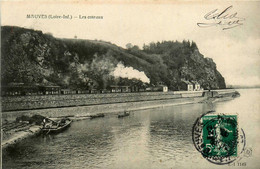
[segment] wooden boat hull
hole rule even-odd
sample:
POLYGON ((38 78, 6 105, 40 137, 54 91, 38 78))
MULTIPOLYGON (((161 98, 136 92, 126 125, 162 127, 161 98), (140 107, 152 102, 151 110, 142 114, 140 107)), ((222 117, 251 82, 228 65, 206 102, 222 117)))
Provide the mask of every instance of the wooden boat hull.
POLYGON ((60 126, 56 128, 42 128, 42 133, 45 134, 56 134, 61 132, 65 130, 69 127, 70 127, 72 121, 70 119, 64 126, 60 126))

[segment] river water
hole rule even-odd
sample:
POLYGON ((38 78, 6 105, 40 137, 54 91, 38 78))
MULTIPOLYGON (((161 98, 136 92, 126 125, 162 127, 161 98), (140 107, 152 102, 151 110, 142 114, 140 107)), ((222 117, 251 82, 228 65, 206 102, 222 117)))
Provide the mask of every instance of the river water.
MULTIPOLYGON (((219 166, 211 163, 204 159, 201 155, 195 148, 192 141, 192 126, 195 121, 201 114, 211 110, 215 110, 222 113, 234 113, 238 114, 239 120, 239 126, 242 127, 246 134, 247 147, 252 149, 252 156, 243 158, 239 161, 245 163, 247 168, 259 168, 259 146, 260 138, 257 134, 260 128, 259 104, 260 96, 260 89, 248 89, 246 90, 239 90, 241 96, 233 100, 211 104, 192 104, 164 107, 153 109, 142 110, 133 112, 129 117, 118 119, 116 115, 110 114, 104 118, 98 119, 77 121, 72 123, 70 128, 60 134, 47 136, 40 136, 28 139, 3 152, 3 169, 15 168, 19 169, 24 168, 32 169, 41 168, 58 168, 62 169, 67 168, 114 168, 118 169, 129 168, 225 168, 228 166, 219 166)), ((237 166, 238 164, 232 164, 237 166)))

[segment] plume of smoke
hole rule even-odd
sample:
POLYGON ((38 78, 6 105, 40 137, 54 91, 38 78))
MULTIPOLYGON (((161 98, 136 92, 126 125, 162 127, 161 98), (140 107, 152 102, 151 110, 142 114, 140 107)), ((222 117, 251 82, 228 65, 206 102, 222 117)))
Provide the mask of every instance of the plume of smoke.
POLYGON ((78 64, 77 67, 78 76, 81 81, 85 83, 87 83, 89 81, 89 77, 87 75, 88 70, 89 72, 89 67, 90 67, 88 63, 83 63, 85 64, 78 64))
POLYGON ((99 57, 96 55, 91 64, 90 67, 91 70, 96 70, 94 71, 99 72, 103 75, 106 75, 107 76, 109 72, 113 71, 113 70, 115 66, 115 63, 114 65, 113 60, 111 56, 107 55, 103 55, 99 57))
POLYGON ((69 85, 69 78, 70 80, 69 76, 65 76, 63 79, 64 84, 69 85))
POLYGON ((79 64, 77 67, 77 71, 80 73, 85 72, 89 70, 88 67, 89 67, 88 63, 83 63, 85 64, 79 64))
POLYGON ((140 80, 145 83, 150 83, 150 80, 143 71, 139 71, 135 69, 132 67, 125 67, 120 61, 117 65, 117 66, 113 72, 110 73, 115 77, 118 77, 132 79, 136 79, 140 80))
POLYGON ((91 70, 93 70, 95 76, 99 78, 100 79, 94 79, 99 82, 102 88, 105 89, 107 87, 108 83, 109 80, 111 76, 110 73, 111 72, 114 70, 115 66, 114 62, 116 62, 111 55, 107 54, 99 57, 96 56, 92 62, 90 66, 91 70))

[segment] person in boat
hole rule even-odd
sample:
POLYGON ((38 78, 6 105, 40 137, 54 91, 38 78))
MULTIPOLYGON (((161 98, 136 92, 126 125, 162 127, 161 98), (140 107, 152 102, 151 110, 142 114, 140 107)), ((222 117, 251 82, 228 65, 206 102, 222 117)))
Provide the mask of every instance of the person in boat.
POLYGON ((46 119, 44 117, 43 122, 43 129, 45 127, 46 123, 46 119))

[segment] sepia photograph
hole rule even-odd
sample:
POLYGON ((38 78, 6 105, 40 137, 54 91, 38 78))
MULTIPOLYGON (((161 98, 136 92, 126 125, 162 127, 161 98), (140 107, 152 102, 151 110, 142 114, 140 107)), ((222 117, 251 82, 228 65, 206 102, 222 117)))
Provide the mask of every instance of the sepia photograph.
POLYGON ((152 0, 130 1, 112 0, 106 2, 102 0, 63 0, 58 1, 42 0, 37 1, 27 0, 11 1, 1 0, 1 84, 1 168, 6 169, 172 169, 180 168, 193 169, 260 169, 260 138, 258 134, 260 127, 260 1, 184 1, 152 0))

